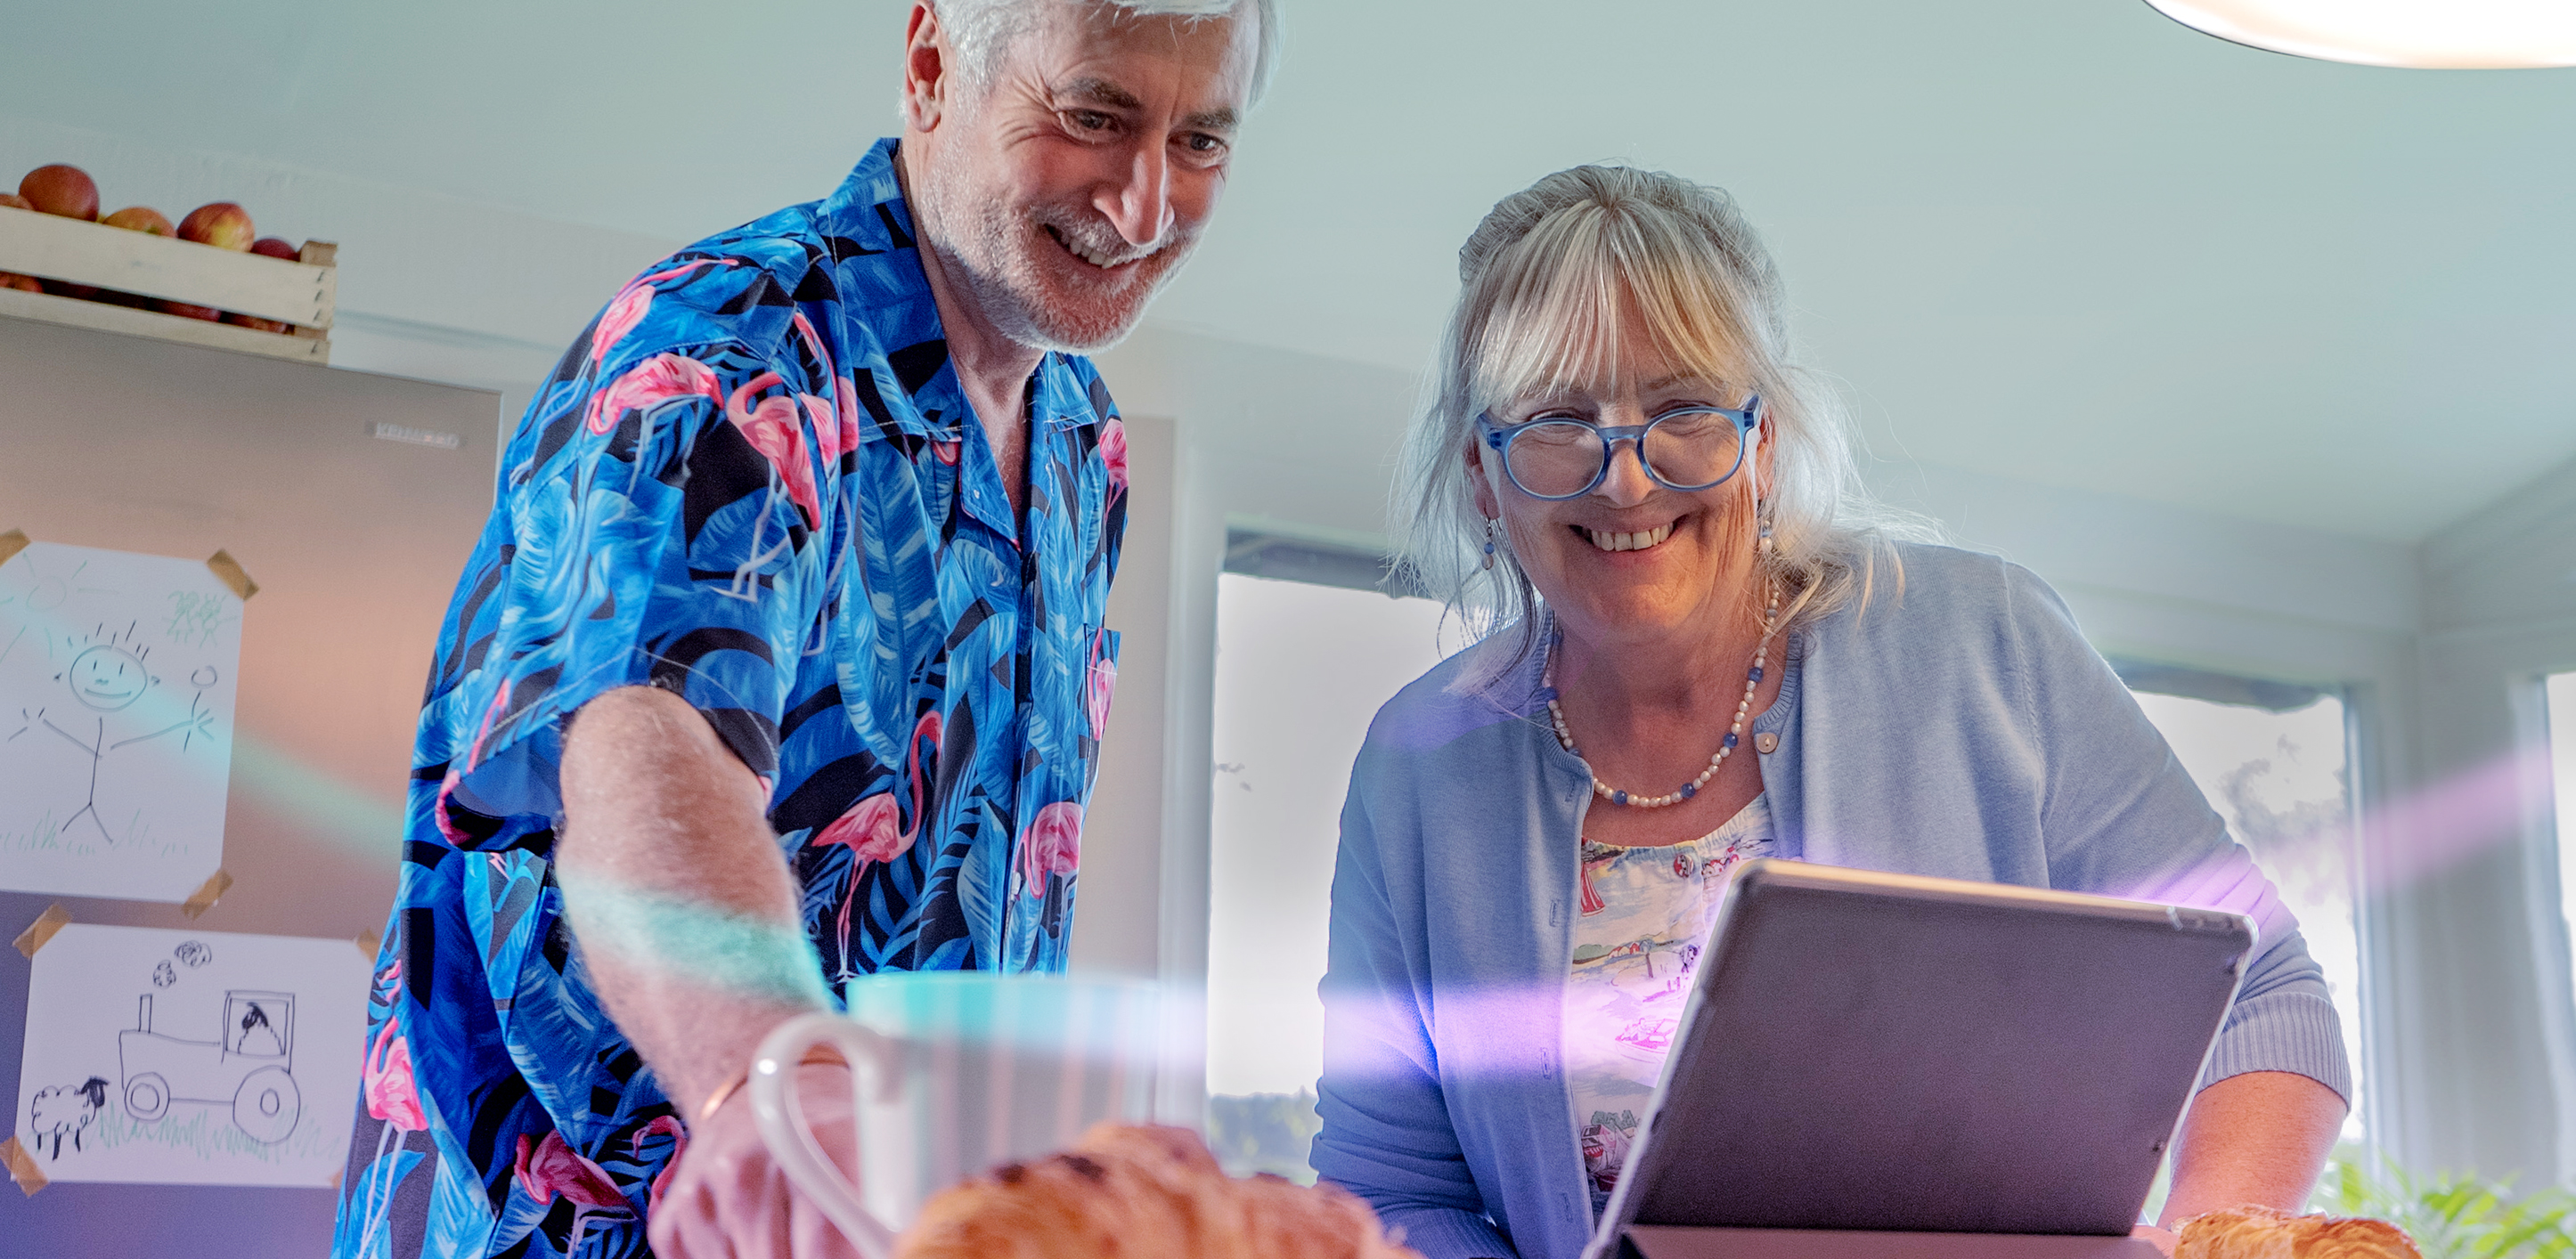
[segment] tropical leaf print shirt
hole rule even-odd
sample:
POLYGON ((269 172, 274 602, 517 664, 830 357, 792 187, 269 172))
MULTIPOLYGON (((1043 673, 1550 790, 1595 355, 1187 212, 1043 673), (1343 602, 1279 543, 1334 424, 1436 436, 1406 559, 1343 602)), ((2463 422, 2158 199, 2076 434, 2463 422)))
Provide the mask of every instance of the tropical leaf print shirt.
POLYGON ((909 969, 1062 969, 1084 816, 1115 672, 1116 636, 1101 626, 1125 517, 1125 435, 1100 379, 1085 360, 1050 353, 1030 381, 1026 508, 1018 517, 949 361, 896 176, 893 141, 881 141, 829 199, 784 210, 679 251, 620 291, 539 391, 502 459, 496 506, 448 610, 420 721, 397 903, 376 968, 363 1094, 335 1240, 338 1256, 622 1256, 647 1254, 643 1219, 686 1135, 671 1105, 586 983, 552 870, 562 719, 609 688, 652 684, 684 697, 770 789, 768 818, 803 890, 804 921, 827 980, 909 969))
POLYGON ((1716 830, 1696 840, 1665 846, 1627 847, 1585 843, 1582 850, 1580 915, 1574 932, 1564 1018, 1567 1077, 1596 1216, 1614 1186, 1662 1071, 1725 887, 1743 862, 1772 854, 1774 839, 1766 800, 1759 795, 1716 830))

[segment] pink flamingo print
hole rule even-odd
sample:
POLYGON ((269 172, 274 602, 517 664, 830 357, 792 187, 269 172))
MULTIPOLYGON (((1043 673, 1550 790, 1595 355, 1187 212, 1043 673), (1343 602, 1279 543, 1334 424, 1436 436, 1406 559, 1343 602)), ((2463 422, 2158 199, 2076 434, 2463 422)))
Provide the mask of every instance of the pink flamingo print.
POLYGON ((795 396, 808 417, 814 437, 817 460, 829 474, 842 452, 840 424, 831 411, 831 403, 813 395, 801 393, 795 396))
POLYGON ((821 339, 803 312, 798 310, 791 318, 792 325, 819 366, 822 378, 833 381, 834 400, 830 402, 810 394, 798 393, 796 397, 810 419, 817 455, 827 472, 843 453, 856 447, 855 402, 834 378, 830 356, 821 339))
POLYGON ((705 259, 688 262, 676 267, 638 277, 619 292, 601 315, 591 343, 591 364, 594 369, 603 361, 609 351, 642 321, 656 292, 653 286, 662 281, 683 276, 703 267, 715 265, 732 265, 730 260, 705 259))
POLYGON ((584 425, 593 436, 609 433, 629 409, 649 409, 680 398, 705 397, 720 403, 723 395, 715 372, 704 364, 686 356, 666 353, 649 357, 594 393, 584 425))
POLYGON ((405 1132, 426 1130, 425 1114, 417 1092, 407 1041, 397 1038, 393 1021, 388 1019, 362 1061, 362 1090, 369 1115, 405 1132))
POLYGON ((1117 677, 1116 662, 1103 656, 1102 649, 1105 632, 1096 632, 1093 638, 1085 698, 1091 733, 1095 741, 1102 738, 1109 715, 1117 677))
POLYGON ((570 1147, 557 1131, 549 1131, 532 1149, 527 1134, 519 1136, 514 1167, 516 1182, 541 1204, 551 1204, 558 1194, 577 1204, 568 1248, 577 1247, 588 1223, 597 1215, 612 1212, 629 1215, 631 1208, 606 1171, 570 1147))
MULTIPOLYGON (((381 1164, 388 1146, 406 1139, 409 1132, 426 1130, 425 1112, 418 1095, 407 1042, 398 1035, 395 1021, 389 1016, 362 1058, 362 1095, 369 1115, 384 1122, 376 1154, 367 1164, 372 1168, 381 1164)), ((389 1214, 393 1186, 387 1184, 380 1204, 371 1185, 364 1215, 361 1250, 369 1249, 376 1229, 389 1214)), ((375 982, 389 1002, 401 991, 402 962, 396 959, 375 982)))
POLYGON ((453 846, 461 850, 470 849, 474 839, 451 821, 447 813, 450 797, 460 784, 463 774, 480 765, 484 748, 495 725, 506 707, 513 688, 501 685, 496 691, 479 724, 474 738, 460 764, 453 764, 443 779, 432 806, 433 819, 443 837, 453 846))
POLYGON ((913 826, 907 830, 899 828, 899 809, 893 790, 875 793, 856 802, 843 815, 819 830, 809 842, 815 845, 846 845, 856 856, 839 919, 840 939, 849 939, 850 918, 861 875, 869 862, 889 863, 907 852, 920 834, 924 821, 922 750, 925 743, 935 751, 940 742, 942 722, 936 711, 924 714, 917 723, 908 749, 906 777, 911 787, 913 826))
POLYGON ((1112 415, 1102 425, 1098 446, 1110 483, 1121 491, 1127 490, 1129 479, 1126 437, 1122 420, 1112 415))
POLYGON ((837 453, 845 454, 855 449, 859 442, 860 421, 855 379, 849 376, 836 377, 833 383, 833 399, 838 432, 837 453))
POLYGON ((791 326, 799 335, 820 368, 819 375, 829 380, 834 374, 830 356, 819 335, 802 310, 798 310, 791 315, 791 326))
POLYGON ((647 1137, 666 1134, 674 1141, 663 1170, 653 1179, 648 1196, 648 1215, 658 1210, 666 1186, 677 1169, 679 1160, 687 1148, 688 1136, 684 1127, 675 1116, 660 1114, 640 1128, 630 1137, 630 1146, 639 1162, 643 1157, 642 1146, 647 1137))
POLYGON ((433 802, 432 812, 434 820, 442 836, 453 846, 461 850, 469 847, 471 841, 468 835, 452 823, 447 812, 449 798, 461 781, 461 769, 451 765, 433 802))
POLYGON ((809 528, 819 526, 819 508, 813 463, 809 456, 796 400, 779 395, 750 404, 748 400, 761 391, 781 383, 783 378, 776 372, 763 372, 736 389, 727 403, 728 418, 739 428, 751 446, 769 460, 784 486, 791 502, 800 509, 809 528))
POLYGON ((1046 898, 1042 921, 1047 935, 1059 935, 1063 916, 1062 902, 1064 882, 1052 876, 1072 876, 1078 869, 1083 808, 1080 804, 1068 801, 1044 805, 1020 837, 1019 863, 1024 893, 1046 898))

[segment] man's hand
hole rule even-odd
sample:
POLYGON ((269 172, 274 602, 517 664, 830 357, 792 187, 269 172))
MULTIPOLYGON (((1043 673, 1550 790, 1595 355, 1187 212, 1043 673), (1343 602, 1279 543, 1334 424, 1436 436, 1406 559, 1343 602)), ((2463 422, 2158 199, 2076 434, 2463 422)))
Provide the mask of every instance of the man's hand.
MULTIPOLYGON (((739 1090, 704 1121, 691 1125, 689 1145, 657 1188, 648 1227, 653 1253, 665 1259, 859 1259, 862 1253, 795 1187, 771 1158, 758 1131, 749 1099, 739 1090)), ((848 1068, 836 1065, 809 1065, 799 1068, 798 1092, 812 1128, 830 1160, 856 1183, 857 1159, 848 1068)))
POLYGON ((630 687, 604 693, 583 707, 567 732, 560 775, 566 815, 556 854, 568 917, 601 1001, 687 1120, 694 1118, 709 1096, 742 1074, 765 1033, 788 1018, 829 1005, 829 996, 803 934, 796 885, 765 817, 766 792, 759 781, 683 698, 655 688, 630 687))

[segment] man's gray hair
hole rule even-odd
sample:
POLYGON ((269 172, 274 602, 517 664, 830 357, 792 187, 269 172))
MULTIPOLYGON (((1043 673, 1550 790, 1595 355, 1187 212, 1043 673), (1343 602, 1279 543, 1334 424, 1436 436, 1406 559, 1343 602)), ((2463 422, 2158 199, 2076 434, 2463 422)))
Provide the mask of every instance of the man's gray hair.
POLYGON ((1228 18, 1247 8, 1253 11, 1259 23, 1258 51, 1248 101, 1256 103, 1264 96, 1278 58, 1280 16, 1277 0, 931 0, 967 80, 979 88, 989 84, 1001 54, 1012 39, 1025 31, 1043 5, 1085 2, 1113 7, 1141 16, 1177 16, 1192 19, 1228 18))

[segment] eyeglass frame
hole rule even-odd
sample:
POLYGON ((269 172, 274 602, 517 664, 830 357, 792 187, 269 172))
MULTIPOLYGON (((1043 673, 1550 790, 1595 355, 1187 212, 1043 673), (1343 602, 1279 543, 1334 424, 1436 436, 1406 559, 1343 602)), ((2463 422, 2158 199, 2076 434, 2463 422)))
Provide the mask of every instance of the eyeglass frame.
POLYGON ((1592 493, 1606 479, 1620 442, 1629 442, 1635 447, 1637 462, 1646 476, 1658 486, 1683 493, 1701 492, 1725 483, 1741 470, 1748 451, 1758 443, 1751 437, 1759 426, 1762 398, 1753 392, 1741 409, 1696 405, 1674 408, 1641 425, 1604 427, 1569 418, 1536 418, 1507 426, 1494 421, 1489 411, 1480 412, 1475 420, 1485 445, 1498 454, 1507 478, 1523 495, 1543 501, 1569 501, 1592 493), (1570 423, 1592 429, 1602 442, 1602 460, 1592 479, 1579 490, 1559 495, 1539 494, 1523 484, 1513 470, 1507 447, 1518 433, 1544 423, 1570 423), (1704 484, 1686 485, 1666 480, 1643 454, 1643 439, 1649 431, 1668 420, 1701 413, 1723 416, 1736 422, 1739 440, 1735 461, 1723 475, 1704 484))

